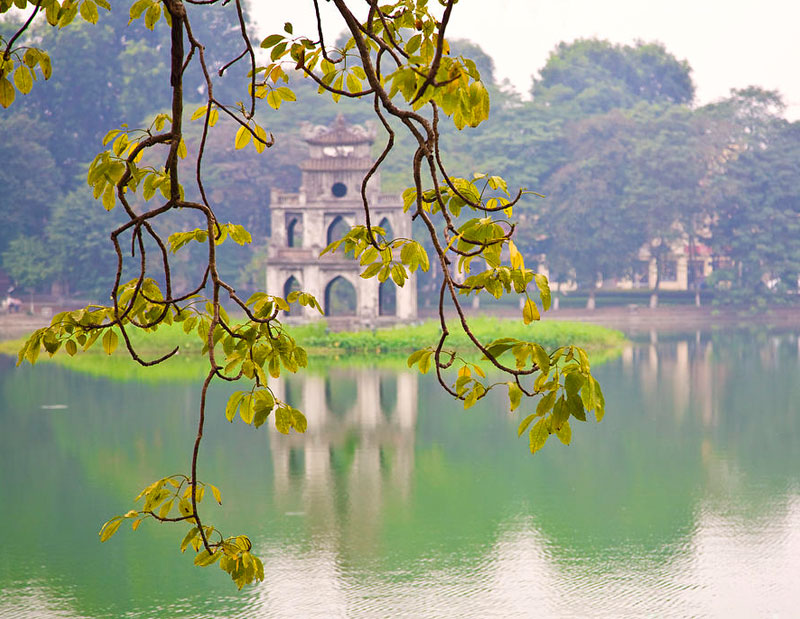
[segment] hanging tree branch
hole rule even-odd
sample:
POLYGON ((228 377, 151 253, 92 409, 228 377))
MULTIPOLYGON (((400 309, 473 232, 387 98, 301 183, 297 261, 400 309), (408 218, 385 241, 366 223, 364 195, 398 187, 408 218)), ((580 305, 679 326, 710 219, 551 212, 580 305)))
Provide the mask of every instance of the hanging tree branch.
MULTIPOLYGON (((279 320, 295 304, 322 310, 314 296, 298 290, 282 297, 259 291, 244 301, 218 271, 217 246, 229 239, 242 246, 252 239, 241 225, 219 221, 203 182, 203 163, 209 135, 221 111, 237 123, 236 149, 252 144, 259 153, 274 143, 274 137, 256 122, 260 99, 275 109, 296 95, 277 81, 307 76, 332 98, 372 96, 373 110, 387 134, 385 145, 359 187, 365 225, 355 226, 321 253, 343 249, 364 265, 362 276, 407 286, 411 273, 429 269, 432 261, 422 243, 410 238, 385 239, 385 231, 373 225, 367 185, 396 146, 396 121, 416 144, 409 176, 413 184, 403 194, 404 207, 422 226, 435 255, 433 262, 442 275, 438 304, 439 336, 435 344, 411 354, 407 364, 427 373, 432 365, 441 388, 468 407, 497 387, 507 387, 510 410, 516 410, 523 397, 541 396, 535 410, 520 423, 520 435, 528 429, 530 450, 536 453, 552 433, 566 444, 571 439, 570 418, 585 421, 590 410, 601 420, 605 402, 584 350, 566 345, 549 352, 537 342, 504 337, 484 342, 474 334, 462 303, 465 294, 521 295, 524 323, 533 323, 551 302, 547 278, 528 269, 514 242, 513 210, 527 190, 519 189, 513 198, 503 178, 480 173, 467 178, 450 174, 441 157, 440 117, 449 117, 458 129, 480 124, 489 116, 489 96, 472 61, 450 55, 445 33, 456 3, 446 0, 440 19, 429 11, 424 0, 401 0, 385 5, 368 0, 365 19, 360 20, 345 0, 332 0, 351 37, 342 49, 326 47, 318 1, 312 0, 319 38, 293 37, 291 25, 260 42, 272 62, 261 67, 247 31, 241 0, 234 1, 242 50, 220 68, 219 76, 239 62, 248 62, 247 105, 225 106, 214 95, 214 80, 206 62, 205 47, 216 42, 197 40, 182 0, 136 0, 130 7, 130 19, 153 30, 163 20, 170 31, 170 114, 158 114, 148 129, 111 128, 89 169, 87 181, 106 210, 119 204, 128 219, 110 234, 118 262, 108 305, 57 314, 48 327, 35 331, 21 348, 18 361, 35 362, 42 350, 52 355, 63 349, 71 356, 100 342, 108 355, 117 348, 120 334, 129 355, 143 366, 160 365, 178 352, 178 347, 148 362, 138 353, 129 331, 151 332, 176 323, 199 340, 208 365, 200 391, 197 427, 188 474, 169 475, 152 483, 136 497, 143 505, 108 521, 99 532, 102 541, 109 539, 129 519, 135 530, 144 519, 191 525, 179 547, 195 549, 195 565, 219 564, 239 587, 264 578, 264 568, 246 535, 226 536, 201 518, 200 509, 207 488, 221 504, 221 492, 197 476, 208 405, 208 390, 215 379, 249 384, 229 397, 224 415, 259 428, 271 417, 280 433, 304 432, 307 424, 303 413, 277 398, 267 379, 306 367, 307 357, 279 320), (200 201, 186 200, 180 166, 188 151, 184 138, 184 74, 196 69, 205 83, 206 101, 190 118, 203 121, 192 182, 200 201), (174 291, 170 257, 190 243, 207 243, 206 259, 186 292, 174 291), (202 216, 205 226, 162 237, 154 224, 180 208, 202 216), (471 354, 448 346, 452 333, 449 311, 472 345, 471 354), (167 147, 162 167, 141 165, 145 153, 151 158, 167 147), (238 322, 229 318, 222 301, 232 304, 245 318, 238 322), (502 378, 489 383, 483 365, 502 378), (129 282, 122 281, 129 267, 137 273, 129 282), (121 249, 130 237, 130 260, 121 249), (154 246, 157 260, 147 259, 154 246), (391 71, 381 68, 388 57, 391 71), (486 268, 473 273, 474 263, 486 268)), ((14 44, 33 24, 42 3, 29 1, 33 13, 8 42, 0 40, 3 62, 0 68, 0 104, 9 107, 15 90, 9 81, 14 44)), ((51 0, 45 12, 50 25, 67 26, 78 15, 78 6, 66 0, 51 0)), ((86 21, 97 21, 97 5, 110 10, 107 0, 84 0, 79 13, 86 21)), ((25 60, 49 77, 49 57, 39 49, 25 60)), ((184 0, 201 11, 223 6, 230 0, 184 0)), ((0 0, 0 15, 11 8, 11 0, 0 0)))

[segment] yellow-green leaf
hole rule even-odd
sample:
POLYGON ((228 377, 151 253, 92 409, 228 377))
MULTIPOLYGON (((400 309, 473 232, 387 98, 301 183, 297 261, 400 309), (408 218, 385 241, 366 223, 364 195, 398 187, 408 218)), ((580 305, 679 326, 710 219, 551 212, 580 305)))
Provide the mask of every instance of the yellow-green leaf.
POLYGON ((251 134, 248 128, 243 125, 238 130, 235 137, 235 149, 241 149, 245 147, 250 142, 251 138, 251 134))
POLYGON ((26 65, 22 64, 17 69, 14 74, 14 82, 18 90, 23 94, 27 94, 32 90, 33 84, 33 77, 30 69, 26 65))
POLYGON ((118 337, 115 331, 108 329, 102 338, 102 342, 103 348, 107 355, 111 355, 116 348, 118 343, 118 337))
POLYGON ((213 495, 218 504, 222 505, 221 497, 221 493, 219 489, 215 486, 214 485, 210 485, 212 492, 213 495))
POLYGON ((523 432, 527 429, 531 422, 536 416, 535 412, 534 414, 529 415, 523 419, 519 425, 518 430, 518 436, 521 436, 523 432))
POLYGON ((181 543, 180 548, 181 552, 185 552, 188 547, 190 543, 199 533, 199 528, 195 526, 188 532, 181 543))
POLYGON ((161 15, 161 6, 159 2, 155 2, 149 6, 145 14, 145 25, 148 29, 153 30, 161 15))
POLYGON ((13 86, 9 80, 4 77, 0 79, 0 105, 5 108, 8 108, 13 102, 15 98, 15 91, 13 86))
POLYGON ((114 535, 119 528, 122 522, 122 517, 117 517, 111 520, 110 520, 104 524, 99 533, 101 543, 104 542, 114 535))
POLYGON ((510 257, 511 266, 513 269, 517 269, 524 268, 524 259, 522 255, 517 248, 513 241, 509 240, 508 244, 510 257))
POLYGON ((538 309, 533 301, 529 298, 527 298, 523 310, 523 320, 526 325, 532 322, 540 319, 540 315, 538 309))
POLYGON ((568 421, 564 421, 561 426, 561 427, 556 430, 556 434, 560 441, 565 445, 569 445, 571 441, 571 428, 568 421))
POLYGON ((82 18, 88 22, 96 24, 98 20, 98 14, 97 7, 92 0, 84 0, 80 7, 80 13, 82 18))
POLYGON ((532 428, 529 434, 529 447, 532 454, 540 450, 544 445, 549 437, 549 419, 543 418, 538 421, 532 428))

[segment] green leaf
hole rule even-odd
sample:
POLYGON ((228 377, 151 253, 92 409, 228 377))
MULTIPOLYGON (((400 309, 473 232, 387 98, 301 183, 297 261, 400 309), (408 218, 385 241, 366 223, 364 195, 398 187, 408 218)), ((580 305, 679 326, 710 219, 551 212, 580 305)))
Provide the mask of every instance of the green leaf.
POLYGON ((566 407, 570 415, 581 421, 586 421, 586 417, 582 401, 577 392, 573 394, 568 394, 566 402, 566 407))
POLYGON ((566 375, 564 382, 564 388, 567 394, 570 395, 577 394, 583 385, 584 381, 584 376, 578 372, 572 372, 566 375))
POLYGON ((261 41, 260 47, 267 49, 274 46, 281 41, 283 41, 285 37, 281 34, 274 34, 268 36, 261 41))

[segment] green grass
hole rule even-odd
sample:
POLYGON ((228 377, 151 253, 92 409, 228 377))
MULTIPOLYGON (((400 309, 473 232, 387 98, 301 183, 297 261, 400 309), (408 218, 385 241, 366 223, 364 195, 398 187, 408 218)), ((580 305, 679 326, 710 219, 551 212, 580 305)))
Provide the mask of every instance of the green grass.
MULTIPOLYGON (((438 321, 427 321, 420 324, 350 332, 329 332, 324 322, 290 327, 289 332, 308 353, 310 370, 321 371, 332 365, 348 365, 405 369, 407 355, 414 350, 437 344, 439 334, 438 321)), ((79 372, 124 381, 161 382, 191 381, 203 376, 207 370, 207 361, 199 355, 202 345, 196 334, 185 335, 180 325, 162 327, 154 333, 131 332, 131 338, 137 352, 145 359, 152 359, 178 346, 180 353, 157 367, 143 367, 127 357, 124 348, 120 348, 109 359, 98 342, 91 350, 71 358, 60 350, 51 360, 44 352, 39 360, 54 362, 79 372)), ((554 321, 536 323, 526 326, 519 320, 505 320, 487 317, 476 317, 469 320, 474 334, 482 341, 505 337, 533 340, 550 349, 565 344, 575 344, 586 348, 591 354, 593 363, 597 364, 617 355, 626 339, 619 331, 585 323, 554 321)), ((447 344, 463 352, 471 351, 470 341, 456 322, 447 344)), ((0 353, 16 355, 24 340, 0 341, 0 353)))
MULTIPOLYGON (((409 326, 405 325, 352 332, 328 332, 323 322, 293 329, 293 335, 312 355, 316 351, 330 352, 338 350, 354 353, 372 354, 377 353, 405 353, 436 344, 440 334, 438 322, 432 320, 409 326)), ((539 322, 526 326, 520 320, 485 317, 473 317, 469 322, 474 335, 483 342, 503 337, 511 337, 535 341, 547 348, 553 348, 565 344, 577 344, 589 350, 602 350, 619 346, 626 340, 621 332, 585 323, 553 321, 539 322)), ((451 334, 445 347, 454 347, 462 352, 470 350, 471 343, 459 323, 450 321, 451 334)))

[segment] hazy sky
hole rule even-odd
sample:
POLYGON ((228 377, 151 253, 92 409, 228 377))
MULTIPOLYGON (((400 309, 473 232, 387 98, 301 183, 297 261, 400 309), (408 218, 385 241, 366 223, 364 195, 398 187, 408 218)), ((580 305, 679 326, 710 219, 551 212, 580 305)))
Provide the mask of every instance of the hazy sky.
MULTIPOLYGON (((606 0, 460 0, 454 11, 449 30, 450 37, 468 38, 479 44, 495 61, 497 77, 509 79, 519 92, 528 92, 533 75, 543 66, 549 53, 559 41, 596 37, 620 43, 631 43, 638 39, 662 42, 678 59, 687 60, 692 68, 699 103, 704 103, 726 96, 731 88, 752 85, 779 90, 788 106, 787 117, 800 119, 800 2, 794 0, 606 0)), ((279 32, 284 21, 293 21, 296 33, 314 35, 313 5, 310 0, 252 0, 252 14, 266 33, 279 32)), ((340 21, 327 29, 334 36, 344 28, 340 21)), ((329 3, 320 0, 323 11, 329 3)))

